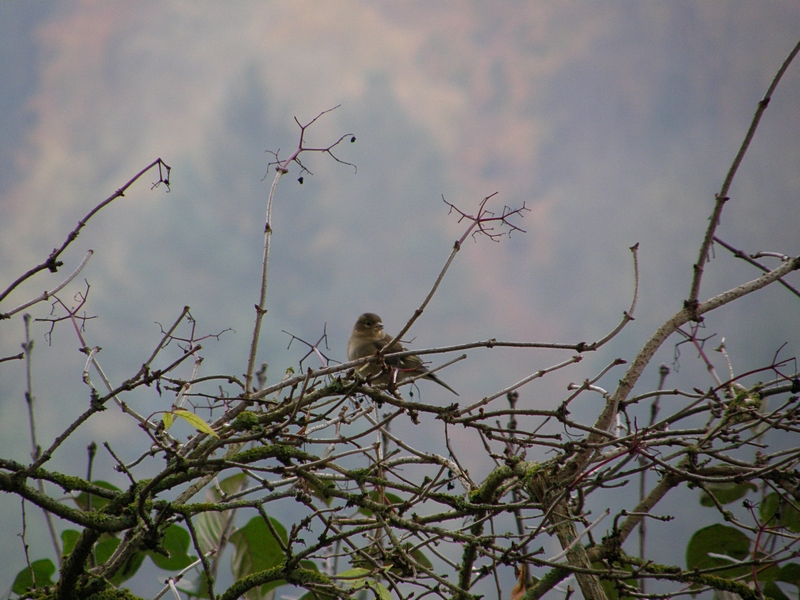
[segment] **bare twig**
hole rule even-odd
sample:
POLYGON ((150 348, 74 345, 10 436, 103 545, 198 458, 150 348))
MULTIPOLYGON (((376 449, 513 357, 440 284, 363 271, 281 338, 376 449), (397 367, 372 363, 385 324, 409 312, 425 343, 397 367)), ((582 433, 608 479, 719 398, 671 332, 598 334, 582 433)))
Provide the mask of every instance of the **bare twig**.
MULTIPOLYGON (((728 192, 733 179, 754 136, 762 116, 767 107, 776 88, 791 63, 800 50, 800 42, 798 42, 791 51, 775 75, 764 96, 759 102, 751 124, 716 197, 715 206, 701 246, 698 259, 694 266, 694 271, 689 296, 685 305, 692 311, 697 305, 704 268, 724 204, 728 201, 728 192)), ((693 320, 697 319, 700 315, 694 315, 693 320)))
MULTIPOLYGON (((401 340, 414 323, 422 314, 434 295, 453 261, 468 236, 480 233, 497 242, 502 233, 496 233, 493 228, 496 223, 509 228, 508 234, 515 230, 525 233, 522 229, 511 223, 509 219, 514 216, 522 216, 523 211, 528 211, 523 202, 522 207, 513 210, 504 206, 502 213, 498 216, 486 209, 487 202, 497 194, 496 192, 484 198, 479 204, 477 215, 470 215, 465 213, 452 204, 443 199, 444 203, 449 206, 451 211, 457 212, 460 216, 458 222, 466 220, 470 223, 461 238, 455 242, 451 253, 428 294, 420 306, 401 330, 384 348, 390 348, 396 341, 401 340)), ((382 354, 379 350, 378 355, 382 354)))
MULTIPOLYGON (((41 448, 37 441, 34 404, 35 400, 32 384, 32 354, 34 343, 30 336, 30 327, 31 315, 25 313, 24 317, 25 329, 25 342, 23 346, 26 362, 26 388, 25 397, 28 408, 28 414, 32 449, 31 456, 33 462, 37 461, 41 453, 41 448)), ((52 513, 44 508, 43 510, 50 538, 52 544, 60 565, 62 560, 61 548, 52 513)), ((37 486, 41 494, 45 495, 44 483, 41 479, 37 479, 37 486)))
POLYGON ((73 280, 81 271, 93 254, 93 250, 89 249, 87 253, 82 261, 70 276, 52 290, 43 292, 41 295, 28 301, 4 314, 0 315, 0 320, 11 317, 13 315, 37 303, 48 299, 57 293, 73 280))
MULTIPOLYGON (((763 265, 743 251, 737 249, 726 243, 718 237, 714 236, 713 240, 720 245, 733 254, 734 256, 743 260, 765 272, 769 272, 769 268, 763 265)), ((800 297, 800 291, 782 279, 777 282, 797 296, 800 297)))
POLYGON ((354 143, 355 137, 350 134, 346 134, 340 137, 336 142, 325 148, 316 148, 305 146, 305 135, 308 128, 324 115, 336 109, 339 105, 319 113, 316 117, 303 126, 295 117, 296 124, 300 127, 300 136, 298 146, 287 159, 280 161, 276 158, 275 166, 276 174, 273 180, 268 197, 265 221, 263 250, 259 302, 255 305, 256 315, 247 368, 245 376, 245 392, 249 394, 252 390, 253 375, 255 370, 257 353, 263 318, 266 313, 266 299, 272 230, 272 208, 278 183, 283 175, 288 173, 288 167, 292 162, 296 162, 304 172, 308 170, 300 163, 299 156, 304 152, 320 152, 328 154, 340 163, 356 167, 339 159, 332 153, 332 149, 349 136, 354 143))
POLYGON ((158 158, 139 172, 113 194, 93 208, 90 212, 79 221, 75 229, 71 231, 61 246, 53 250, 45 261, 27 271, 11 284, 0 295, 0 303, 17 287, 23 282, 42 270, 47 269, 51 272, 55 272, 64 264, 57 259, 63 252, 78 236, 81 230, 96 213, 117 198, 124 196, 125 191, 146 172, 155 166, 159 166, 159 181, 153 184, 153 188, 163 182, 169 189, 169 176, 171 168, 158 158), (162 171, 162 166, 166 171, 166 177, 162 171))

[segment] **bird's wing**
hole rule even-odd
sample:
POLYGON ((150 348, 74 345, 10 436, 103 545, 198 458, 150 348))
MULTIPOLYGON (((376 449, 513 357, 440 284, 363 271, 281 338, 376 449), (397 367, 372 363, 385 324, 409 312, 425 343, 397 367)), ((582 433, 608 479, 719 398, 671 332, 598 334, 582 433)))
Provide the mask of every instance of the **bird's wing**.
POLYGON ((360 339, 348 347, 348 356, 350 360, 354 360, 374 355, 379 350, 386 344, 378 340, 370 340, 360 339))
MULTIPOLYGON (((416 355, 410 355, 397 359, 388 359, 387 363, 394 367, 403 371, 420 372, 428 371, 424 365, 422 359, 416 355)), ((395 350, 399 352, 403 350, 395 350)))
MULTIPOLYGON (((387 358, 386 363, 390 366, 405 371, 414 371, 420 369, 425 370, 422 359, 415 355, 411 355, 399 358, 387 358)), ((397 341, 385 350, 386 354, 390 354, 405 351, 406 349, 402 344, 397 341)), ((383 341, 384 345, 391 340, 391 336, 386 335, 383 341)))

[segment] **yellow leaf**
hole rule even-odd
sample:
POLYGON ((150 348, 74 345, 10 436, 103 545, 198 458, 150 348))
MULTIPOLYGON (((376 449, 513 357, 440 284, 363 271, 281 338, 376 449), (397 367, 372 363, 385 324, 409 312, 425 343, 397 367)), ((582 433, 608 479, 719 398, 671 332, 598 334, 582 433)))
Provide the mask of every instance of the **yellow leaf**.
POLYGON ((185 420, 199 431, 215 437, 219 437, 207 423, 202 418, 191 412, 184 409, 176 409, 173 414, 185 420))

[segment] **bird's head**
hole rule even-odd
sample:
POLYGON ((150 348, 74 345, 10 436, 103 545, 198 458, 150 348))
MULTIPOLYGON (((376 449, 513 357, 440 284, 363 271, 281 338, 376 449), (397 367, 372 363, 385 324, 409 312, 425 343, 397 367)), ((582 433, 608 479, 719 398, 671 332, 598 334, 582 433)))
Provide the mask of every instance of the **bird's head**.
POLYGON ((354 327, 353 333, 365 337, 381 337, 383 329, 383 324, 380 317, 374 313, 363 313, 358 319, 354 327))

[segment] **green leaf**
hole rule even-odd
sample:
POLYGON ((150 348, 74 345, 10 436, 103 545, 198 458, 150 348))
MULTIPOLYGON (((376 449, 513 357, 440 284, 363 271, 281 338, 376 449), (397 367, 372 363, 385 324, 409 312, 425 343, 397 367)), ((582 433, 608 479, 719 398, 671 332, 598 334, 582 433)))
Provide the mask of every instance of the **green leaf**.
POLYGON ((80 536, 80 532, 73 530, 67 529, 61 532, 62 548, 62 552, 64 556, 68 555, 72 551, 80 536))
MULTIPOLYGON (((398 496, 394 494, 386 492, 381 493, 380 491, 376 490, 371 493, 369 499, 374 502, 388 505, 397 504, 402 504, 403 500, 398 496)), ((374 513, 370 509, 362 507, 358 511, 359 513, 369 517, 374 513)))
POLYGON ((763 499, 759 505, 759 515, 762 522, 769 526, 776 526, 780 517, 777 513, 778 513, 780 502, 779 496, 774 492, 769 494, 763 499))
MULTIPOLYGON (((258 516, 252 519, 243 527, 231 534, 230 541, 234 548, 232 563, 232 568, 235 579, 240 579, 254 573, 280 565, 285 559, 285 555, 280 545, 262 518, 258 516)), ((257 589, 251 590, 244 595, 250 600, 264 600, 272 590, 286 583, 283 579, 262 585, 257 589)), ((286 529, 276 520, 270 517, 270 523, 280 538, 285 544, 287 540, 286 529)))
POLYGON ((102 564, 108 561, 111 557, 118 546, 119 546, 120 540, 109 534, 103 534, 95 545, 94 551, 96 560, 98 564, 102 564))
MULTIPOLYGON (((101 535, 95 545, 94 550, 95 559, 98 564, 103 564, 109 559, 121 541, 112 535, 107 533, 101 535)), ((70 554, 74 548, 80 536, 80 532, 70 529, 62 531, 61 535, 63 551, 64 556, 70 554)))
POLYGON ((381 600, 393 600, 390 591, 382 584, 376 581, 369 581, 367 585, 375 592, 377 597, 381 600))
POLYGON ((12 587, 12 592, 16 594, 21 595, 31 588, 48 586, 54 584, 52 577, 56 570, 55 564, 50 559, 41 559, 32 562, 30 570, 26 567, 17 574, 12 587), (30 576, 33 570, 33 577, 30 576))
POLYGON ((190 535, 188 531, 176 524, 172 524, 165 531, 162 541, 163 547, 169 555, 169 557, 150 551, 148 554, 153 562, 161 569, 170 571, 183 569, 196 560, 187 553, 190 545, 190 535))
POLYGON ((165 430, 167 430, 172 426, 173 420, 173 414, 170 412, 164 412, 162 416, 162 421, 164 424, 165 430))
POLYGON ((335 596, 322 593, 322 592, 317 591, 315 592, 308 592, 301 596, 299 600, 339 600, 335 596))
POLYGON ((118 586, 132 577, 137 573, 147 555, 147 552, 135 552, 126 562, 123 566, 114 576, 110 581, 116 586, 118 586))
POLYGON ((778 581, 785 582, 800 588, 800 565, 796 563, 790 563, 784 565, 780 570, 779 576, 777 578, 778 581))
MULTIPOLYGON (((202 551, 206 553, 211 550, 221 549, 226 530, 235 513, 234 509, 224 511, 210 511, 202 513, 196 518, 195 523, 199 545, 202 551)), ((218 486, 212 485, 207 488, 204 500, 208 503, 220 503, 226 497, 242 490, 248 478, 245 473, 238 473, 219 482, 218 486)))
MULTIPOLYGON (((780 580, 780 569, 777 563, 773 562, 758 568, 757 571, 757 578, 759 582, 768 582, 780 580)), ((760 560, 765 560, 766 556, 763 552, 756 552, 756 558, 760 560)))
POLYGON ((335 575, 335 579, 347 580, 354 581, 361 580, 367 577, 371 573, 371 569, 361 568, 354 568, 339 573, 335 575))
MULTIPOLYGON (((108 504, 109 500, 105 498, 92 494, 87 494, 86 492, 82 492, 76 497, 74 497, 74 501, 79 508, 84 511, 90 510, 89 501, 91 497, 91 510, 99 510, 108 504)), ((98 480, 91 483, 98 487, 118 492, 120 492, 119 488, 105 481, 98 480)))
POLYGON ((783 513, 781 519, 781 524, 794 533, 800 533, 800 511, 788 503, 783 508, 783 513))
POLYGON ((219 437, 208 424, 208 423, 196 414, 184 409, 175 409, 173 412, 174 415, 185 420, 197 430, 203 433, 205 433, 214 437, 219 437))
MULTIPOLYGON (((413 577, 419 566, 432 569, 433 565, 421 548, 412 549, 413 545, 409 541, 398 546, 385 547, 382 551, 373 546, 365 549, 366 553, 372 556, 375 561, 393 573, 405 577, 413 577)), ((368 568, 371 573, 375 563, 364 558, 360 557, 353 560, 353 566, 359 568, 368 568)))
MULTIPOLYGON (((318 591, 313 592, 308 592, 301 596, 300 600, 339 600, 334 596, 318 591)), ((301 561, 300 564, 302 568, 318 572, 319 570, 315 562, 311 561, 301 561)))
POLYGON ((775 600, 790 600, 789 596, 783 593, 777 585, 773 582, 768 582, 763 588, 763 592, 765 597, 775 600))
POLYGON ((750 572, 750 567, 736 565, 735 561, 745 560, 749 555, 750 539, 743 533, 735 528, 719 524, 715 524, 699 530, 694 533, 687 546, 686 555, 687 568, 691 570, 732 565, 731 568, 720 571, 714 574, 727 578, 733 578, 750 572), (733 560, 708 555, 709 553, 728 556, 733 560))
MULTIPOLYGON (((424 553, 421 548, 416 548, 409 553, 419 564, 428 569, 433 569, 433 564, 424 553)), ((408 547, 410 547, 410 544, 407 544, 406 551, 408 551, 408 547)))
POLYGON ((310 478, 304 482, 307 487, 307 491, 313 496, 322 501, 325 505, 329 507, 333 501, 333 497, 328 490, 335 489, 335 485, 330 482, 324 482, 315 478, 310 478))
MULTIPOLYGON (((723 505, 731 503, 742 498, 750 491, 757 491, 758 487, 753 482, 738 483, 709 484, 706 486, 709 493, 711 493, 718 502, 723 505)), ((702 506, 711 507, 715 506, 714 502, 704 490, 701 495, 700 502, 702 506)))
POLYGON ((800 532, 800 512, 789 503, 782 500, 778 494, 773 492, 766 496, 759 506, 759 511, 760 517, 764 523, 770 526, 780 525, 795 533, 800 532))
POLYGON ((366 597, 382 599, 383 600, 392 600, 391 592, 382 584, 372 577, 368 577, 373 571, 369 569, 357 567, 339 573, 332 578, 339 580, 350 587, 358 588, 366 586, 372 593, 366 597))

